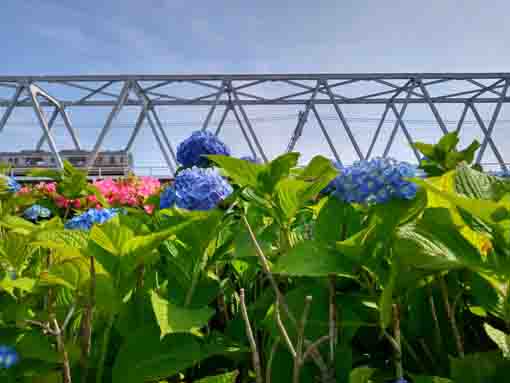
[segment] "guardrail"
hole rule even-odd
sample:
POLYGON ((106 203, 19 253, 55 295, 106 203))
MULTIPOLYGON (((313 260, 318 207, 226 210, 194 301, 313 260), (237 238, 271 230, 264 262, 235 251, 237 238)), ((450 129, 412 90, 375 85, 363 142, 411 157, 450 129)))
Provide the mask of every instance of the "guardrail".
MULTIPOLYGON (((88 178, 92 180, 109 177, 114 178, 124 177, 130 174, 134 174, 138 176, 149 176, 162 179, 170 179, 173 177, 167 167, 145 167, 104 167, 88 169, 88 178)), ((37 168, 27 168, 10 168, 8 174, 13 177, 21 181, 35 181, 48 179, 45 177, 36 177, 27 175, 32 169, 38 169, 59 170, 55 167, 37 168)))

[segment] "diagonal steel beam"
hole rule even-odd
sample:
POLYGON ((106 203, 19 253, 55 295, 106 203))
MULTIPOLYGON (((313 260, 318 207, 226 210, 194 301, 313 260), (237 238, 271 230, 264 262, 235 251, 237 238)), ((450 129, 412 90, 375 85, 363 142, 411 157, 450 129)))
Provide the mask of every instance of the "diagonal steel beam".
POLYGON ((15 93, 12 98, 9 105, 3 115, 1 120, 0 121, 0 133, 2 132, 4 128, 18 101, 18 100, 25 88, 26 87, 21 85, 17 87, 15 93))
POLYGON ((330 99, 334 107, 336 112, 339 117, 346 132, 360 160, 363 160, 364 158, 363 154, 351 130, 347 121, 335 99, 330 88, 328 86, 327 79, 321 82, 326 88, 330 99))
POLYGON ((401 128, 408 142, 408 143, 413 151, 418 162, 420 161, 420 155, 414 144, 413 140, 408 130, 407 129, 402 117, 402 113, 399 113, 396 108, 394 104, 390 104, 390 107, 395 115, 397 119, 397 121, 401 128))
POLYGON ((254 159, 258 158, 258 157, 251 141, 248 134, 247 133, 243 123, 240 118, 238 113, 234 106, 233 106, 229 109, 231 109, 238 123, 240 129, 248 145, 254 159))
MULTIPOLYGON (((402 87, 398 85, 391 83, 391 82, 379 79, 374 80, 374 82, 382 84, 395 89, 399 91, 402 87)), ((423 98, 423 95, 415 92, 411 90, 411 94, 417 97, 422 98, 423 98)), ((449 80, 442 80, 439 82, 444 82, 449 80)), ((408 85, 404 85, 405 88, 408 85)))
MULTIPOLYGON (((393 143, 395 137, 398 131, 399 125, 400 127, 400 122, 399 122, 403 117, 407 108, 407 102, 405 102, 401 107, 400 111, 396 114, 401 118, 396 120, 393 129, 391 133, 385 149, 383 153, 383 157, 387 157, 393 143)), ((409 100, 411 97, 411 92, 407 92, 406 100, 409 100)))
MULTIPOLYGON (((232 94, 235 100, 238 104, 238 107, 250 133, 257 148, 264 162, 267 164, 268 160, 251 124, 247 114, 243 106, 239 102, 239 98, 237 92, 234 90, 232 90, 232 94)), ((235 109, 233 109, 234 111, 235 113, 235 109)), ((231 84, 228 85, 231 86, 231 84)))
POLYGON ((315 105, 312 104, 311 108, 317 120, 319 126, 334 156, 336 161, 337 161, 341 166, 342 162, 330 137, 317 110, 315 106, 315 105))
POLYGON ((151 105, 149 112, 149 114, 151 114, 155 121, 161 135, 166 145, 167 149, 170 153, 175 164, 178 165, 178 163, 176 155, 172 145, 164 129, 156 109, 155 106, 151 105))
POLYGON ((469 103, 466 103, 464 107, 458 122, 456 130, 457 133, 460 133, 461 129, 466 117, 469 106, 469 103))
POLYGON ((296 127, 293 136, 292 136, 286 151, 287 153, 293 151, 298 140, 301 136, 305 125, 307 121, 310 110, 313 104, 313 102, 321 86, 321 85, 318 81, 316 85, 308 103, 307 104, 304 112, 300 116, 296 127))
POLYGON ((426 101, 434 116, 439 125, 440 129, 442 130, 443 134, 447 134, 448 132, 446 126, 439 113, 436 106, 432 101, 429 93, 423 83, 421 79, 417 79, 416 82, 420 88, 426 101))
POLYGON ((224 111, 221 118, 217 128, 215 132, 215 136, 218 136, 229 112, 231 108, 231 105, 228 105, 224 110, 224 111))
POLYGON ((132 148, 134 144, 136 138, 143 125, 144 119, 145 121, 146 109, 144 108, 143 107, 140 111, 135 124, 135 128, 131 134, 128 140, 128 142, 124 150, 124 151, 129 152, 132 148))
POLYGON ((216 95, 214 104, 210 108, 202 127, 202 131, 206 130, 212 117, 217 106, 218 102, 220 98, 223 94, 225 90, 225 84, 223 84, 221 90, 217 92, 217 95, 216 95))
POLYGON ((71 136, 74 145, 76 150, 81 150, 81 145, 76 131, 73 127, 71 123, 70 119, 65 109, 65 108, 62 107, 58 109, 63 120, 65 126, 71 136))
POLYGON ((499 151, 492 138, 488 135, 488 131, 486 126, 478 111, 474 105, 472 104, 468 104, 484 136, 488 139, 488 143, 493 151, 501 167, 505 170, 507 170, 506 165, 499 151))
POLYGON ((489 86, 479 91, 469 99, 471 100, 469 101, 473 101, 483 94, 492 90, 499 86, 501 84, 507 81, 504 80, 506 79, 499 79, 489 86))
MULTIPOLYGON (((171 173, 173 174, 175 173, 175 169, 165 147, 165 145, 161 139, 156 126, 152 118, 149 113, 150 107, 150 100, 144 93, 140 85, 136 81, 133 84, 133 89, 141 102, 142 102, 143 106, 138 119, 137 124, 135 131, 139 131, 143 125, 144 119, 147 119, 148 122, 154 137, 156 139, 157 143, 171 173)), ((134 134, 130 140, 130 145, 134 139, 134 134)))
POLYGON ((373 138, 370 145, 366 155, 365 157, 367 160, 371 158, 370 157, 375 146, 377 140, 384 124, 387 114, 389 110, 389 104, 387 104, 384 109, 383 113, 379 122, 373 138))
POLYGON ((132 82, 129 80, 124 83, 124 84, 120 94, 115 105, 111 111, 102 130, 101 131, 97 140, 87 163, 88 168, 92 167, 102 146, 104 139, 111 129, 112 124, 114 120, 122 108, 129 96, 129 93, 132 87, 132 82))
MULTIPOLYGON (((67 81, 61 82, 67 86, 78 89, 85 90, 90 92, 94 92, 98 89, 96 89, 86 86, 80 84, 76 84, 72 82, 67 81)), ((110 92, 106 92, 101 89, 97 93, 111 97, 115 98, 119 98, 119 94, 112 93, 110 92)), ((111 83, 115 82, 112 79, 111 83)))
MULTIPOLYGON (((48 124, 48 130, 51 131, 53 127, 55 121, 58 115, 59 111, 58 107, 55 107, 50 117, 48 124)), ((43 133, 36 146, 35 150, 37 151, 41 150, 42 146, 46 140, 46 135, 43 133)))
POLYGON ((148 92, 153 90, 170 84, 174 82, 173 80, 170 80, 166 81, 160 82, 154 85, 142 89, 144 92, 148 92))
POLYGON ((37 88, 32 85, 29 85, 28 88, 33 105, 34 111, 39 121, 41 127, 46 136, 48 143, 53 154, 55 158, 58 168, 63 169, 63 162, 61 158, 53 138, 50 131, 45 117, 38 100, 37 101, 37 96, 39 92, 37 88))
MULTIPOLYGON (((104 94, 103 91, 105 89, 112 85, 115 81, 110 81, 96 89, 87 95, 78 100, 77 103, 80 103, 85 101, 89 99, 97 94, 104 94)), ((110 97, 110 94, 106 94, 109 95, 110 97)))
MULTIPOLYGON (((465 81, 467 81, 477 86, 482 90, 487 88, 487 86, 473 79, 468 79, 465 81)), ((495 88, 492 88, 488 89, 489 92, 501 97, 501 93, 496 91, 495 88)))
MULTIPOLYGON (((484 138, 477 156, 476 163, 480 163, 487 146, 489 142, 492 142, 492 137, 491 136, 500 113, 504 98, 505 99, 509 84, 508 80, 506 80, 503 88, 502 93, 497 104, 496 105, 487 129, 484 131, 483 126, 483 121, 477 119, 481 128, 484 133, 484 138), (482 122, 482 124, 479 123, 482 122)), ((503 159, 500 154, 495 145, 492 143, 491 146, 502 168, 506 170, 506 166, 503 159)), ((477 110, 471 104, 471 108, 475 116, 479 115, 477 110)))

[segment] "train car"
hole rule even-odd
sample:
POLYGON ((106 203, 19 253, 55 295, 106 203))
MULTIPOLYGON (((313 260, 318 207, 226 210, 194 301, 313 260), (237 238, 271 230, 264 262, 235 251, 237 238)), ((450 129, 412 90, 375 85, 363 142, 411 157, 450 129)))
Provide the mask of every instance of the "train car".
MULTIPOLYGON (((11 175, 17 177, 22 177, 27 175, 30 170, 36 168, 49 169, 56 168, 56 161, 52 153, 47 151, 24 150, 17 152, 0 152, 0 163, 9 167, 11 175)), ((104 151, 98 153, 93 166, 88 169, 88 175, 100 178, 104 176, 123 176, 128 175, 133 168, 133 158, 131 153, 124 151, 104 151)), ((87 160, 91 154, 91 151, 79 150, 63 150, 59 152, 62 159, 68 161, 77 168, 86 169, 87 160)))

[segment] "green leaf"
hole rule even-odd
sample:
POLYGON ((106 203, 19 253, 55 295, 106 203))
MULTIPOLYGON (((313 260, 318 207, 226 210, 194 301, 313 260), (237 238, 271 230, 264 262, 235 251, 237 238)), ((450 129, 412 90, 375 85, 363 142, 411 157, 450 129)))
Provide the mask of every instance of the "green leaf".
POLYGON ((331 160, 325 157, 319 155, 314 157, 313 157, 309 164, 305 167, 299 177, 307 179, 311 178, 313 179, 323 177, 332 173, 334 177, 338 174, 338 170, 333 166, 331 160))
POLYGON ((195 383, 235 383, 236 379, 240 372, 236 371, 232 371, 234 372, 229 372, 224 374, 206 377, 194 382, 195 383))
POLYGON ((309 186, 307 182, 299 180, 287 178, 288 179, 283 179, 276 185, 275 190, 278 203, 284 215, 287 220, 295 216, 299 209, 307 200, 303 198, 304 192, 307 188, 309 186))
POLYGON ((146 254, 151 252, 157 248, 164 241, 179 231, 190 225, 194 221, 189 220, 184 222, 177 225, 171 227, 165 230, 147 235, 139 236, 132 238, 127 240, 122 247, 121 253, 124 255, 133 254, 146 254))
POLYGON ((263 193, 272 194, 275 187, 278 182, 285 177, 289 176, 291 169, 296 166, 299 157, 299 153, 287 153, 278 157, 269 163, 258 175, 258 181, 260 182, 263 193))
POLYGON ((43 335, 38 330, 34 330, 22 335, 16 346, 17 352, 25 359, 35 359, 53 363, 60 363, 62 359, 61 355, 51 343, 48 337, 43 335))
POLYGON ((36 280, 31 278, 21 277, 23 278, 18 278, 14 280, 8 279, 7 278, 0 281, 0 291, 3 290, 14 296, 14 290, 17 289, 24 292, 32 292, 36 285, 36 280))
POLYGON ((439 150, 445 154, 455 149, 459 141, 458 133, 456 132, 452 132, 445 134, 440 140, 436 146, 439 150))
POLYGON ((455 383, 455 382, 449 379, 441 377, 433 376, 413 376, 413 382, 416 383, 455 383))
POLYGON ((351 371, 349 379, 349 383, 373 383, 373 380, 371 378, 377 370, 373 368, 365 367, 357 367, 351 371))
POLYGON ((353 274, 353 262, 347 257, 331 250, 322 244, 314 241, 299 242, 295 247, 291 248, 288 253, 280 257, 274 266, 272 272, 280 274, 302 276, 314 276, 318 277, 327 276, 333 274, 337 274, 351 278, 353 274))
POLYGON ((482 258, 479 252, 469 241, 464 238, 452 220, 449 210, 444 208, 430 208, 425 210, 423 217, 417 222, 400 228, 393 248, 394 253, 402 264, 413 268, 434 271, 442 271, 466 267, 477 268, 483 267, 482 258))
POLYGON ((90 234, 90 240, 107 252, 113 255, 119 255, 121 250, 117 248, 116 244, 114 244, 112 240, 107 233, 102 227, 96 225, 91 228, 90 234))
POLYGON ((320 210, 318 215, 314 232, 315 239, 320 242, 329 243, 345 240, 348 237, 361 229, 361 214, 350 204, 344 202, 333 196, 330 196, 320 210))
POLYGON ((211 317, 214 315, 214 310, 208 307, 206 307, 195 309, 191 309, 178 306, 161 297, 156 292, 150 291, 152 307, 161 331, 161 336, 163 337, 169 333, 188 332, 194 329, 200 328, 206 325, 211 317))
POLYGON ((499 348, 502 352, 505 358, 510 358, 510 336, 502 331, 493 327, 489 323, 484 323, 484 329, 487 334, 491 339, 499 348))
POLYGON ((468 147, 460 152, 462 156, 462 160, 468 163, 469 164, 473 162, 475 153, 481 145, 480 144, 477 140, 474 140, 468 147))
POLYGON ((502 357, 501 353, 497 352, 487 352, 485 353, 478 353, 465 355, 463 359, 457 358, 451 358, 451 377, 454 382, 459 383, 482 383, 503 382, 507 380, 510 373, 510 361, 502 357))
POLYGON ((152 327, 146 328, 142 327, 137 331, 129 336, 126 341, 121 347, 115 360, 112 371, 112 383, 138 383, 155 380, 168 377, 176 374, 192 366, 201 360, 201 352, 200 345, 196 337, 190 334, 182 333, 175 333, 169 334, 160 340, 160 332, 152 327))
POLYGON ((244 187, 246 186, 257 187, 257 179, 260 172, 264 169, 263 165, 251 163, 252 162, 231 157, 218 155, 208 155, 207 157, 222 168, 233 181, 240 186, 244 187))
POLYGON ((505 219, 510 219, 510 213, 507 206, 501 203, 487 200, 473 199, 454 193, 444 191, 427 181, 419 179, 413 179, 412 181, 426 189, 434 193, 435 193, 454 205, 483 220, 489 224, 495 224, 499 221, 505 219))
POLYGON ((412 145, 418 150, 425 156, 430 159, 434 158, 435 153, 434 150, 434 145, 425 143, 417 142, 416 142, 412 145))

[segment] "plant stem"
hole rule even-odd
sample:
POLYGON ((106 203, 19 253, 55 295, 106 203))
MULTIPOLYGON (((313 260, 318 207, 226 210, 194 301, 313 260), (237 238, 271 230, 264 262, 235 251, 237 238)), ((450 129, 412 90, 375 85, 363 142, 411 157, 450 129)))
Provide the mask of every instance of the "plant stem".
POLYGON ((435 302, 432 289, 429 284, 427 291, 428 290, 429 305, 430 305, 432 317, 434 322, 435 337, 435 341, 436 353, 439 355, 441 352, 441 346, 442 342, 441 333, 439 322, 436 309, 435 302))
POLYGON ((269 358, 267 363, 266 370, 266 379, 265 383, 271 383, 272 366, 273 362, 275 356, 280 343, 280 338, 277 338, 274 342, 272 346, 269 358))
POLYGON ((250 323, 247 310, 245 299, 245 294, 244 289, 240 289, 240 299, 241 311, 245 324, 246 332, 250 345, 252 357, 253 366, 256 374, 256 383, 263 383, 263 378, 260 360, 256 342, 254 336, 250 323))
POLYGON ((305 300, 304 307, 301 319, 299 323, 297 337, 296 355, 294 358, 293 383, 299 383, 300 378, 300 374, 301 368, 304 362, 303 357, 303 347, 305 339, 305 330, 310 310, 312 300, 312 296, 306 296, 305 300))
MULTIPOLYGON (((290 310, 281 293, 274 277, 270 270, 269 264, 259 243, 248 221, 244 215, 241 216, 243 222, 248 230, 251 240, 256 249, 256 253, 261 263, 264 273, 269 280, 272 287, 275 293, 278 307, 282 307, 284 310, 287 316, 296 329, 299 327, 296 319, 290 310)), ((310 350, 310 354, 321 373, 323 383, 324 382, 334 382, 334 377, 330 372, 319 351, 315 348, 311 342, 306 339, 304 341, 306 346, 312 346, 310 350)))
POLYGON ((68 354, 66 350, 62 332, 58 324, 57 320, 53 316, 52 321, 55 328, 54 332, 56 336, 58 349, 62 354, 63 360, 63 383, 72 383, 72 379, 69 359, 68 354))
POLYGON ((103 341, 101 347, 100 357, 96 377, 96 383, 102 383, 106 358, 109 344, 111 331, 114 323, 115 313, 110 313, 107 321, 105 330, 103 336, 103 341))
POLYGON ((395 350, 395 361, 396 379, 403 379, 404 372, 402 362, 402 350, 401 341, 400 318, 400 308, 398 304, 393 304, 393 337, 395 341, 396 345, 395 350))
POLYGON ((458 328, 456 322, 455 313, 450 303, 448 293, 448 288, 444 278, 440 276, 439 281, 440 285, 443 299, 447 316, 451 326, 458 354, 461 359, 464 358, 464 349, 462 339, 458 328))
POLYGON ((331 365, 333 365, 335 360, 335 350, 337 343, 337 315, 336 292, 336 275, 330 275, 329 278, 329 329, 330 361, 331 365))
POLYGON ((81 352, 80 363, 82 371, 82 375, 81 382, 87 382, 88 376, 88 366, 91 344, 93 313, 95 305, 96 278, 95 265, 95 261, 93 257, 90 257, 90 276, 89 295, 87 305, 85 309, 84 318, 81 325, 81 352))

